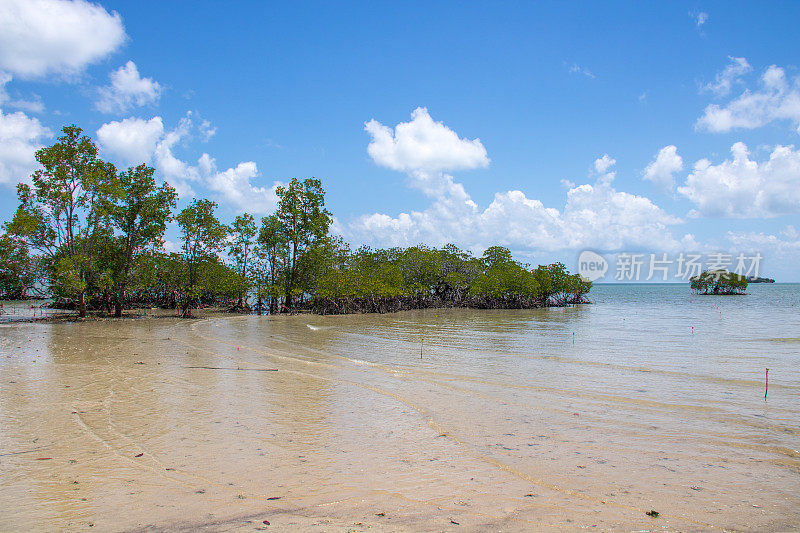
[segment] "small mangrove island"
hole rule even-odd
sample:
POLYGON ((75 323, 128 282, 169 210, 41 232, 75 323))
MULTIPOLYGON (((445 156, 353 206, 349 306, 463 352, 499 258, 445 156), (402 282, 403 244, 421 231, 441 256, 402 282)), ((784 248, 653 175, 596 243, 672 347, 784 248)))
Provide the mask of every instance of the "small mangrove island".
POLYGON ((748 276, 747 278, 747 282, 752 284, 753 283, 775 283, 775 280, 771 278, 763 277, 752 276, 748 276))
POLYGON ((12 299, 47 294, 57 306, 73 309, 83 318, 90 309, 121 316, 124 309, 157 307, 176 310, 182 317, 191 317, 193 308, 214 307, 236 312, 277 313, 311 312, 323 314, 382 312, 438 307, 465 307, 493 309, 533 308, 583 303, 592 283, 569 272, 562 263, 532 267, 514 260, 509 248, 490 246, 479 258, 453 245, 435 248, 422 245, 405 248, 373 249, 364 245, 354 250, 338 236, 329 233, 333 217, 325 207, 325 192, 318 178, 296 179, 277 189, 278 209, 258 222, 247 212, 236 217, 231 225, 221 223, 215 213, 217 205, 209 199, 195 198, 175 215, 178 196, 169 183, 156 184, 155 169, 143 164, 120 171, 98 157, 98 147, 75 125, 65 126, 56 143, 35 152, 40 168, 31 175, 31 182, 18 185, 19 208, 0 236, 0 297, 12 299), (179 249, 168 253, 163 246, 167 222, 176 221, 179 232, 179 249))
POLYGON ((721 269, 703 271, 700 275, 691 277, 690 282, 691 289, 697 294, 710 295, 740 295, 745 293, 749 281, 744 276, 721 269))

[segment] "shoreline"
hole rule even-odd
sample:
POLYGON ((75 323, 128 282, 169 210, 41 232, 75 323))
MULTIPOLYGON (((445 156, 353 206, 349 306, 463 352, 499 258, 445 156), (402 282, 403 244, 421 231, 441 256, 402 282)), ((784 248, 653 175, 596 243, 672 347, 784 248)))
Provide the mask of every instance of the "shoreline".
POLYGON ((249 313, 243 313, 229 312, 219 308, 208 308, 201 310, 193 310, 199 313, 188 319, 180 317, 175 309, 146 308, 124 310, 121 317, 116 317, 106 312, 89 311, 86 317, 79 317, 75 310, 63 310, 50 316, 30 317, 21 317, 10 320, 3 320, 0 314, 0 324, 27 323, 55 323, 74 322, 78 323, 101 322, 117 322, 134 320, 155 319, 153 320, 173 318, 190 321, 196 319, 223 317, 249 316, 249 313))
POLYGON ((463 309, 478 311, 512 311, 563 308, 594 304, 592 300, 585 299, 579 302, 570 302, 562 304, 527 306, 489 307, 473 305, 438 305, 414 307, 409 307, 380 311, 359 311, 321 313, 309 308, 299 309, 290 313, 260 314, 254 312, 230 311, 224 308, 212 307, 191 310, 197 315, 188 318, 180 317, 178 309, 148 308, 140 308, 124 309, 121 317, 116 317, 105 311, 88 311, 86 317, 77 317, 77 311, 69 309, 46 308, 54 314, 47 316, 23 316, 9 320, 3 320, 4 314, 0 313, 0 323, 25 323, 36 322, 47 323, 70 322, 93 322, 169 318, 179 318, 187 320, 221 317, 257 316, 266 317, 291 316, 317 316, 328 317, 353 315, 357 316, 366 315, 383 315, 414 311, 463 309))

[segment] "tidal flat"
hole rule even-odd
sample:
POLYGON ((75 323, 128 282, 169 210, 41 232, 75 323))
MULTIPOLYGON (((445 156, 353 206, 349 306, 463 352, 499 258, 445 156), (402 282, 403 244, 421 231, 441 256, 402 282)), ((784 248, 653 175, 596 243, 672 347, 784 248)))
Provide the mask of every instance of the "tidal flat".
POLYGON ((800 286, 751 287, 747 296, 728 299, 691 296, 685 286, 599 287, 592 290, 595 305, 519 311, 430 310, 378 315, 122 319, 102 321, 0 324, 0 530, 174 530, 249 531, 260 529, 329 531, 716 530, 798 530, 800 524, 800 370, 798 350, 800 286), (770 367, 768 399, 764 401, 764 371, 770 367))

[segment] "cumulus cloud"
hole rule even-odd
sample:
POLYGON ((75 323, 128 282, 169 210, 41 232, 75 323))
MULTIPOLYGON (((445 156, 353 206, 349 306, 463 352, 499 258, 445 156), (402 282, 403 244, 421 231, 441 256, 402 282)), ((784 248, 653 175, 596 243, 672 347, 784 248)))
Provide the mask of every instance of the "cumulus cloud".
POLYGON ((42 147, 41 140, 51 136, 51 132, 40 124, 38 119, 29 117, 21 112, 5 114, 0 109, 0 184, 12 186, 20 182, 28 181, 31 174, 37 166, 34 155, 37 150, 42 147))
POLYGON ((52 74, 64 76, 73 76, 82 72, 85 67, 102 59, 120 47, 126 38, 121 18, 116 12, 109 13, 102 6, 82 0, 4 0, 0 6, 0 69, 26 79, 41 77, 52 74))
POLYGON ((787 120, 800 132, 800 77, 795 77, 791 80, 787 79, 785 69, 772 65, 765 70, 760 79, 760 87, 755 91, 746 90, 739 96, 724 105, 711 104, 706 107, 703 114, 696 123, 696 129, 712 132, 728 132, 734 129, 754 129, 775 121, 787 120))
POLYGON ((695 163, 693 171, 687 178, 684 186, 678 188, 678 192, 693 202, 697 207, 689 214, 693 216, 712 216, 738 218, 772 217, 784 214, 800 214, 800 152, 792 146, 776 146, 767 160, 760 163, 750 159, 747 147, 744 143, 738 142, 731 147, 732 158, 714 166, 708 159, 702 159, 695 163))
POLYGON ((102 125, 97 131, 98 143, 102 152, 115 158, 115 162, 128 166, 151 162, 157 144, 164 132, 162 118, 158 116, 148 120, 130 117, 121 121, 113 121, 102 125))
POLYGON ((661 149, 657 155, 655 160, 649 163, 645 169, 644 174, 644 179, 652 182, 660 188, 667 190, 672 190, 675 185, 674 173, 683 170, 683 160, 677 153, 677 148, 672 144, 661 149))
POLYGON ((594 173, 598 176, 597 181, 598 183, 607 185, 612 183, 616 176, 616 171, 610 169, 616 164, 616 160, 605 153, 601 158, 596 159, 594 163, 594 173))
POLYGON ((142 78, 135 63, 128 61, 127 63, 109 74, 110 84, 99 89, 99 98, 95 105, 98 110, 106 113, 125 112, 135 106, 142 106, 157 102, 162 92, 162 86, 151 78, 142 78))
POLYGON ((372 139, 368 146, 368 153, 378 165, 405 172, 418 171, 428 173, 470 169, 489 166, 489 160, 486 150, 479 139, 468 140, 460 138, 456 133, 441 122, 435 122, 430 116, 426 108, 420 107, 413 111, 411 121, 400 123, 393 129, 384 125, 373 119, 365 124, 365 130, 371 135, 372 139))
POLYGON ((98 143, 104 155, 111 156, 113 161, 126 166, 142 163, 152 164, 163 178, 173 186, 181 197, 194 197, 196 186, 206 187, 223 205, 238 211, 245 211, 255 214, 265 214, 273 211, 277 203, 276 189, 279 184, 275 183, 270 187, 252 185, 252 181, 260 176, 255 162, 249 161, 239 163, 234 167, 219 172, 215 159, 205 152, 193 164, 176 155, 179 148, 198 135, 202 141, 206 141, 215 130, 207 120, 197 121, 193 112, 188 112, 173 129, 165 129, 161 117, 157 116, 147 120, 133 117, 104 124, 97 130, 98 143))
POLYGON ((677 244, 667 228, 682 221, 669 215, 647 198, 618 191, 611 184, 601 180, 593 184, 585 184, 569 189, 564 209, 545 208, 540 201, 529 199, 520 191, 497 193, 493 202, 482 214, 482 218, 494 234, 486 237, 502 238, 503 232, 507 232, 507 243, 530 249, 541 248, 549 250, 592 247, 596 249, 611 250, 648 247, 674 248, 677 244))
POLYGON ((206 154, 202 155, 200 165, 206 175, 206 183, 208 188, 218 194, 221 202, 239 211, 265 215, 274 211, 277 206, 278 200, 276 192, 279 183, 274 183, 270 188, 253 186, 250 180, 260 176, 255 162, 241 162, 237 166, 221 172, 216 171, 216 162, 206 154))
POLYGON ((426 210, 400 214, 395 217, 379 213, 363 216, 343 228, 345 235, 353 240, 381 246, 407 246, 422 242, 438 245, 453 242, 477 251, 491 244, 500 244, 518 251, 544 250, 549 251, 582 248, 609 250, 646 248, 672 250, 679 248, 680 243, 669 230, 670 226, 680 223, 680 219, 670 216, 647 198, 615 190, 610 183, 600 180, 593 184, 584 184, 569 189, 564 208, 546 207, 541 201, 529 198, 520 190, 496 193, 492 202, 484 209, 480 209, 460 187, 459 194, 448 195, 435 200, 426 210))
POLYGON ((407 246, 423 242, 434 245, 452 242, 478 252, 490 244, 501 244, 520 252, 538 250, 552 251, 588 247, 609 250, 640 247, 674 249, 681 243, 672 236, 669 227, 682 221, 669 215, 646 198, 618 191, 612 185, 616 173, 611 170, 616 161, 607 154, 595 161, 596 183, 576 186, 567 180, 561 181, 569 188, 565 205, 560 209, 546 206, 539 200, 529 198, 520 190, 497 192, 488 207, 480 208, 463 187, 444 169, 485 167, 489 161, 482 146, 468 157, 463 158, 467 163, 454 163, 454 157, 446 160, 441 155, 442 137, 448 139, 450 145, 475 145, 476 141, 466 141, 441 123, 435 123, 417 110, 417 114, 444 134, 439 136, 414 135, 413 149, 404 150, 400 158, 395 150, 387 149, 406 133, 405 123, 393 129, 376 123, 366 129, 374 138, 367 150, 377 163, 409 173, 411 186, 419 189, 433 200, 426 210, 391 215, 380 213, 361 216, 350 223, 340 223, 336 228, 351 241, 379 246, 407 246), (379 143, 380 151, 373 146, 379 143))
POLYGON ((186 116, 182 118, 174 129, 167 131, 161 139, 156 143, 153 156, 155 166, 177 191, 180 196, 195 196, 190 182, 200 180, 200 174, 198 168, 177 157, 174 152, 177 146, 189 138, 192 130, 192 115, 189 111, 186 116))
POLYGON ((604 154, 603 156, 595 160, 594 165, 595 171, 600 174, 606 173, 610 168, 616 164, 616 160, 612 158, 607 154, 604 154))
POLYGON ((194 192, 191 186, 191 182, 199 180, 201 176, 198 166, 190 164, 175 155, 176 149, 190 139, 194 129, 192 112, 188 112, 172 130, 165 130, 161 116, 157 116, 147 120, 133 117, 119 121, 114 121, 103 124, 97 131, 98 142, 104 154, 111 157, 115 163, 127 166, 142 163, 152 164, 163 177, 174 187, 181 196, 193 196, 194 192))
POLYGON ((752 68, 744 57, 738 58, 729 56, 730 63, 720 72, 716 76, 714 82, 707 83, 702 88, 707 91, 713 92, 716 96, 725 96, 729 94, 733 84, 739 81, 742 76, 750 72, 752 68))

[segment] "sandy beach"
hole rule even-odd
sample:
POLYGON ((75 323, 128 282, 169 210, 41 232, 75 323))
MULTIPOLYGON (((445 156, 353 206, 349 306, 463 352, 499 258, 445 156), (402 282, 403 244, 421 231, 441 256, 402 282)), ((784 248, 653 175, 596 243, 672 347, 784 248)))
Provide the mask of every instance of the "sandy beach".
MULTIPOLYGON (((670 401, 605 392, 600 373, 594 389, 572 371, 557 383, 546 368, 530 374, 517 361, 531 361, 507 333, 535 320, 556 331, 583 311, 564 309, 495 313, 490 323, 479 312, 451 311, 336 317, 216 317, 192 320, 165 318, 1 325, 0 366, 0 527, 3 531, 82 529, 113 531, 206 530, 427 531, 618 530, 794 530, 800 523, 800 454, 771 437, 781 432, 791 441, 799 436, 796 423, 734 421, 717 402, 670 401), (501 354, 518 354, 515 359, 492 356, 487 341, 501 354), (466 367, 458 357, 466 352, 474 363, 466 367), (758 435, 755 440, 738 438, 738 431, 758 435)), ((638 371, 650 380, 659 370, 638 371)))

